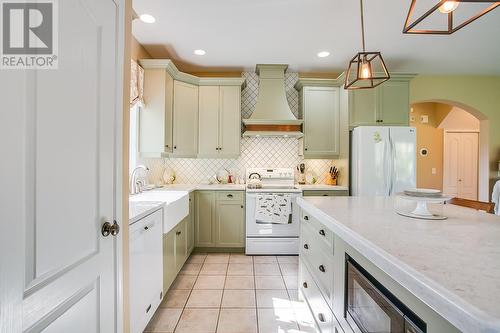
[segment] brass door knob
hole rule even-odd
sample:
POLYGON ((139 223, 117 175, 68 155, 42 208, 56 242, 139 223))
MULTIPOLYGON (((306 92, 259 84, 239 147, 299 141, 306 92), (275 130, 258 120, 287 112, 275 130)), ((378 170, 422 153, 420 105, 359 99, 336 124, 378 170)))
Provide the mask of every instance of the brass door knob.
POLYGON ((119 234, 120 228, 117 222, 113 220, 113 224, 109 223, 110 222, 105 222, 102 226, 101 230, 101 234, 105 237, 109 236, 110 234, 113 236, 115 236, 119 234))

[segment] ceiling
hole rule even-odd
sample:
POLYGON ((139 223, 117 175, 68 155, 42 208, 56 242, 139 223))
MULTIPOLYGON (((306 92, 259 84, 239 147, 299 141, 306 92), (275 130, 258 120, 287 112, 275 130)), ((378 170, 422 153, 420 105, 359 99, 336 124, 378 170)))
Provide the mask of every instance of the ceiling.
MULTIPOLYGON (((154 58, 171 58, 181 70, 191 72, 204 72, 254 70, 257 63, 281 63, 290 65, 290 70, 302 72, 342 72, 350 59, 361 49, 359 2, 353 0, 149 0, 133 0, 134 9, 138 14, 149 13, 156 17, 156 23, 148 24, 134 19, 132 33, 154 58), (332 54, 325 58, 317 58, 316 53, 326 50, 332 54), (193 55, 194 49, 204 49, 208 53, 203 56, 193 55)), ((390 71, 433 74, 500 74, 500 9, 496 9, 452 35, 446 36, 401 34, 411 0, 364 0, 365 14, 366 44, 367 51, 381 51, 390 71)))

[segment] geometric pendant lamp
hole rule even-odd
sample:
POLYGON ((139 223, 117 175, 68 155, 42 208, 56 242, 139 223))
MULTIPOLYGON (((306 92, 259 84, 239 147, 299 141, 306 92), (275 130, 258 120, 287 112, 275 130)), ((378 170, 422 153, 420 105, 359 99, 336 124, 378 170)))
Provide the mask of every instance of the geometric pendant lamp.
POLYGON ((451 34, 455 32, 496 8, 500 5, 500 1, 474 0, 457 0, 453 1, 441 0, 412 0, 412 2, 404 26, 403 33, 408 34, 451 34))
POLYGON ((350 61, 345 76, 344 89, 362 89, 373 88, 388 80, 390 76, 381 54, 380 52, 366 52, 365 47, 364 19, 363 10, 363 1, 360 0, 361 21, 362 41, 362 52, 358 52, 350 61))

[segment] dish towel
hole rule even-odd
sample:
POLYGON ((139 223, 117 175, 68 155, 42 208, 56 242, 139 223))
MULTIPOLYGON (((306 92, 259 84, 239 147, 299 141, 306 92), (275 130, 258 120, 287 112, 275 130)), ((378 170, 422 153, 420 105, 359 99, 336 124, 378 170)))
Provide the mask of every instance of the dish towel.
POLYGON ((496 182, 493 188, 492 197, 492 202, 496 204, 495 205, 494 211, 496 215, 500 215, 500 180, 496 182))
POLYGON ((257 197, 255 211, 255 218, 257 223, 272 224, 287 224, 291 223, 291 214, 292 210, 291 205, 291 196, 284 194, 258 194, 257 197))

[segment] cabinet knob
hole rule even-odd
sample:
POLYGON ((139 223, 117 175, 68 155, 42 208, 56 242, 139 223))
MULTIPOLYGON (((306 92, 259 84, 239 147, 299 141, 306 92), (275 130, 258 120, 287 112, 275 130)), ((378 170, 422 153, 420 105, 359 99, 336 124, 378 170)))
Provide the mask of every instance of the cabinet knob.
POLYGON ((309 150, 307 149, 309 148, 304 148, 305 151, 309 150))
POLYGON ((149 228, 150 227, 146 226, 145 225, 144 230, 148 230, 149 228))
POLYGON ((177 147, 175 146, 172 148, 177 149, 177 147))
POLYGON ((176 234, 178 237, 181 233, 181 231, 177 231, 176 234))
POLYGON ((326 321, 324 315, 325 314, 319 313, 318 315, 318 319, 320 322, 324 322, 326 321))
POLYGON ((305 217, 304 215, 304 220, 308 221, 309 219, 310 218, 306 215, 305 217))
POLYGON ((241 204, 241 208, 244 208, 243 204, 242 206, 241 204))
POLYGON ((303 282, 303 286, 304 288, 308 288, 308 286, 307 282, 303 282))
POLYGON ((303 245, 304 249, 309 249, 309 248, 308 244, 305 244, 303 245))
POLYGON ((325 236, 325 232, 322 228, 320 231, 319 229, 319 234, 323 236, 325 236))
POLYGON ((165 145, 166 148, 170 147, 168 146, 170 145, 165 145))
POLYGON ((231 194, 227 194, 228 199, 229 198, 233 198, 233 195, 231 194))
POLYGON ((320 271, 324 273, 326 271, 324 266, 322 265, 321 265, 318 267, 320 271))

